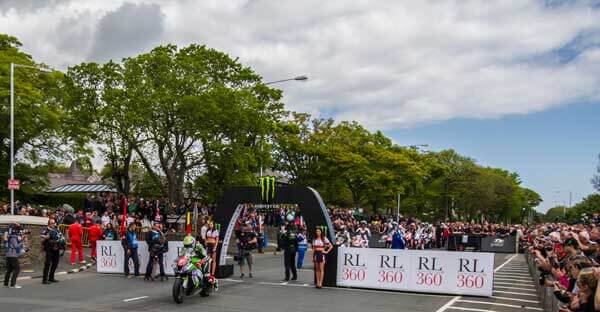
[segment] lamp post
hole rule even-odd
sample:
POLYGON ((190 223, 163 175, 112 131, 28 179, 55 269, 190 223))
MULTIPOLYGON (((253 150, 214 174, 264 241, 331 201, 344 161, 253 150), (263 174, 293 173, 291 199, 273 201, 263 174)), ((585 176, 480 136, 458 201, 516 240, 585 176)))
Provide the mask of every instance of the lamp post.
MULTIPOLYGON (((569 194, 569 204, 568 208, 571 208, 572 202, 572 191, 568 190, 559 190, 555 192, 557 193, 555 194, 559 194, 563 192, 568 192, 569 194)), ((563 219, 566 219, 566 209, 567 207, 565 202, 563 205, 563 219)))
MULTIPOLYGON (((272 81, 264 83, 264 85, 269 85, 283 82, 292 81, 304 81, 308 80, 308 77, 305 75, 300 75, 293 78, 284 79, 280 80, 272 81)), ((260 172, 260 176, 262 179, 263 173, 263 169, 262 162, 261 160, 260 172)), ((263 148, 262 141, 262 137, 261 139, 261 154, 262 152, 263 148)))
POLYGON ((296 81, 304 81, 308 80, 308 77, 305 75, 298 75, 300 76, 296 76, 296 77, 279 80, 263 83, 266 85, 278 83, 295 80, 296 81))
MULTIPOLYGON (((10 179, 14 181, 14 69, 18 67, 25 68, 36 69, 43 72, 52 72, 48 69, 34 66, 10 63, 10 179)), ((11 188, 10 193, 10 198, 11 214, 15 215, 14 214, 14 189, 11 188)))

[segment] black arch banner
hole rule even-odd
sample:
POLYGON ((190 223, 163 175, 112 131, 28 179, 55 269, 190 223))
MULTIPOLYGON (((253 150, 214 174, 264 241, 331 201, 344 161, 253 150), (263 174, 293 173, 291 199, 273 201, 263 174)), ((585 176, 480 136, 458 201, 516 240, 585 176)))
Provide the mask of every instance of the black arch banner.
MULTIPOLYGON (((277 186, 271 191, 276 195, 271 198, 270 204, 297 204, 300 208, 302 215, 307 226, 307 232, 311 237, 317 227, 323 226, 329 228, 326 232, 329 239, 333 244, 335 240, 333 236, 333 226, 323 201, 318 192, 312 188, 308 187, 289 185, 277 186)), ((222 226, 220 230, 220 237, 225 238, 229 227, 233 225, 232 218, 237 216, 236 210, 240 204, 259 204, 263 202, 263 191, 262 187, 234 187, 227 190, 219 202, 214 217, 214 222, 228 226, 222 226)), ((336 285, 337 263, 337 249, 334 247, 327 257, 324 280, 324 285, 332 287, 336 285)), ((225 273, 225 263, 221 263, 221 257, 217 256, 217 264, 222 277, 232 276, 233 272, 225 273)), ((223 244, 220 243, 216 254, 220 256, 223 244)))

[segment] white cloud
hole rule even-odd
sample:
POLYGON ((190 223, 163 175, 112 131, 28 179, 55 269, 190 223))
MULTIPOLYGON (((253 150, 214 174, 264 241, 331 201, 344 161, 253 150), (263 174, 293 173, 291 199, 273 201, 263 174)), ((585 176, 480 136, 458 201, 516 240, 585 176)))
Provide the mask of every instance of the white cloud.
MULTIPOLYGON (((306 73, 310 78, 307 83, 279 85, 286 90, 286 101, 290 109, 360 121, 373 128, 397 128, 460 117, 477 118, 495 118, 510 114, 525 114, 579 101, 600 100, 600 9, 590 1, 560 3, 553 0, 551 7, 542 1, 300 1, 144 1, 129 1, 139 6, 150 3, 160 5, 160 13, 129 15, 127 23, 134 29, 140 25, 158 25, 154 34, 145 34, 150 40, 131 40, 131 36, 114 36, 121 47, 103 55, 122 57, 142 52, 148 43, 204 44, 224 51, 250 65, 268 81, 306 73)), ((25 6, 15 9, 0 6, 0 29, 17 36, 24 42, 25 49, 41 61, 60 68, 87 60, 98 53, 98 43, 113 36, 101 28, 104 17, 117 11, 126 1, 79 1, 50 1, 47 5, 25 6)))

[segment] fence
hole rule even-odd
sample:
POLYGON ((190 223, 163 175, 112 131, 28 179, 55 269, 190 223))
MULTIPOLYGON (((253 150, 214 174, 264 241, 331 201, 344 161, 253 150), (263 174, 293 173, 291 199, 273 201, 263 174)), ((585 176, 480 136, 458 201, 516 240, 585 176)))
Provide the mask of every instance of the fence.
POLYGON ((538 282, 540 277, 540 273, 536 266, 531 254, 527 253, 526 257, 530 273, 533 277, 538 296, 543 304, 544 311, 551 312, 559 312, 559 302, 556 298, 553 292, 553 288, 540 285, 538 282))
MULTIPOLYGON (((69 225, 64 224, 60 224, 59 226, 58 224, 58 230, 62 233, 65 238, 67 246, 68 245, 70 245, 70 240, 68 234, 68 229, 69 225)), ((87 227, 83 227, 82 245, 85 247, 89 247, 90 246, 89 237, 89 228, 87 227)), ((139 227, 141 228, 136 228, 136 237, 139 241, 144 239, 144 235, 148 230, 148 228, 143 228, 139 227)))

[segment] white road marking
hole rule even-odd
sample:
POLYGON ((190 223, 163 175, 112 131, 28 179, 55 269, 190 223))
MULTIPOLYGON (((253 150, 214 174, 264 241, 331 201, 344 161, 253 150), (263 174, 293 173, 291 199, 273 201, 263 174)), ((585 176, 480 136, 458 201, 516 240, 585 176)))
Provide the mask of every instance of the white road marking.
POLYGON ((539 304, 539 301, 535 300, 531 300, 521 299, 505 297, 495 296, 491 296, 490 298, 498 299, 501 300, 516 301, 523 302, 534 303, 539 304))
MULTIPOLYGON (((342 291, 365 292, 380 294, 391 294, 396 296, 400 295, 411 296, 434 297, 448 297, 451 295, 435 294, 412 293, 392 291, 376 290, 356 288, 338 287, 328 287, 324 286, 323 288, 326 289, 342 291)), ((274 286, 281 286, 304 287, 315 287, 311 284, 291 284, 293 283, 285 284, 273 282, 258 282, 258 284, 274 286)))
POLYGON ((502 282, 494 281, 494 285, 508 285, 513 286, 511 285, 518 286, 527 286, 531 287, 533 286, 533 282, 529 283, 530 284, 520 283, 514 283, 502 282))
POLYGON ((491 310, 487 310, 471 308, 461 307, 448 307, 448 309, 460 310, 465 311, 471 311, 488 312, 495 312, 497 311, 491 310))
POLYGON ((460 296, 456 296, 449 301, 443 306, 439 308, 436 312, 443 312, 447 310, 449 308, 462 297, 460 296))
POLYGON ((494 272, 497 272, 499 270, 511 261, 516 257, 519 255, 517 254, 513 255, 512 257, 502 264, 495 269, 494 272))
MULTIPOLYGON (((494 286, 494 289, 498 289, 497 288, 510 290, 513 289, 521 291, 526 291, 534 293, 538 293, 537 292, 535 289, 519 287, 500 286, 494 286)), ((508 283, 507 283, 506 285, 513 285, 508 283)))
POLYGON ((220 281, 227 281, 239 283, 245 282, 243 280, 239 280, 228 278, 224 278, 226 279, 220 279, 220 281))
POLYGON ((493 305, 500 306, 515 308, 524 309, 534 310, 543 311, 543 309, 542 308, 523 306, 519 306, 515 305, 507 304, 492 302, 479 301, 467 300, 458 300, 458 302, 470 303, 481 304, 493 305))
POLYGON ((140 297, 131 298, 127 299, 124 299, 123 302, 128 302, 142 299, 149 298, 148 296, 142 296, 140 297))
POLYGON ((515 277, 526 277, 530 279, 531 279, 531 276, 528 274, 509 273, 502 272, 498 272, 494 274, 494 276, 498 276, 515 277))
POLYGON ((530 294, 519 292, 515 292, 499 290, 495 290, 494 292, 496 293, 509 294, 525 296, 529 296, 536 297, 537 299, 537 294, 530 294))

